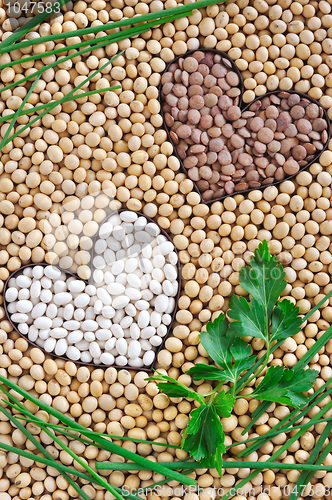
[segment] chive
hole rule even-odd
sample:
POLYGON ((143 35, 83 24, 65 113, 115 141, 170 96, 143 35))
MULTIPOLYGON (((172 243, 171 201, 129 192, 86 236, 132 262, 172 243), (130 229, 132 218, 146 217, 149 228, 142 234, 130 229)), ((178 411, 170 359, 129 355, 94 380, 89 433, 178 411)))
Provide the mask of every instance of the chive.
POLYGON ((243 468, 257 469, 278 470, 276 469, 285 470, 304 470, 317 471, 321 470, 328 471, 332 471, 332 466, 306 464, 287 464, 289 463, 272 462, 267 464, 272 466, 270 467, 266 467, 266 462, 258 462, 234 461, 228 462, 232 465, 229 466, 226 460, 223 464, 224 469, 243 468))
MULTIPOLYGON (((55 49, 51 51, 27 57, 4 64, 0 66, 1 69, 33 60, 38 59, 43 59, 50 55, 54 55, 59 53, 72 51, 74 49, 89 45, 92 47, 85 52, 91 51, 103 46, 102 43, 106 41, 110 43, 118 41, 149 31, 149 28, 155 26, 155 22, 152 22, 145 25, 135 27, 125 32, 115 33, 111 34, 91 40, 84 41, 80 43, 55 49)), ((176 19, 182 18, 183 16, 179 14, 173 16, 169 16, 164 22, 170 22, 176 19)), ((59 60, 55 63, 50 63, 54 66, 67 60, 66 58, 59 60)), ((75 57, 81 53, 80 52, 70 57, 75 57)), ((18 84, 22 83, 25 79, 21 79, 18 84)), ((48 65, 41 70, 48 69, 48 65)), ((35 73, 29 77, 31 78, 37 74, 35 73)), ((77 34, 77 31, 73 33, 77 34)))
POLYGON ((95 484, 100 484, 91 477, 86 474, 81 472, 77 470, 64 465, 60 461, 55 464, 53 459, 51 460, 45 458, 40 456, 15 447, 2 442, 0 442, 0 449, 3 449, 12 453, 17 454, 33 461, 37 463, 41 463, 48 466, 56 468, 59 470, 64 471, 74 476, 80 477, 95 484))
MULTIPOLYGON (((101 470, 111 470, 134 471, 141 471, 152 470, 148 468, 143 466, 138 466, 135 464, 130 462, 125 463, 103 462, 95 462, 96 469, 101 470)), ((192 462, 178 461, 176 462, 162 462, 164 466, 170 469, 175 470, 180 470, 186 468, 192 470, 199 469, 203 469, 202 465, 198 462, 192 462)))
MULTIPOLYGON (((298 425, 296 426, 291 426, 286 429, 282 429, 271 433, 271 435, 269 431, 269 438, 271 438, 280 434, 280 432, 287 433, 294 430, 299 429, 305 428, 309 428, 313 425, 310 421, 310 423, 298 425)), ((265 435, 261 435, 263 436, 260 436, 243 441, 241 441, 241 444, 246 444, 251 442, 255 442, 261 440, 265 440, 265 435)), ((319 421, 315 422, 315 424, 332 421, 332 417, 321 419, 319 421)), ((233 447, 238 446, 239 442, 234 442, 233 444, 226 446, 226 450, 233 447)), ((262 446, 265 443, 260 443, 258 447, 256 449, 262 446)), ((243 456, 245 455, 240 455, 243 456)))
MULTIPOLYGON (((305 433, 305 429, 300 430, 293 436, 283 445, 279 448, 277 452, 275 453, 264 463, 269 465, 273 465, 273 460, 279 456, 285 451, 300 437, 305 433)), ((332 406, 332 400, 326 407, 319 411, 311 421, 313 426, 319 418, 332 406)), ((235 486, 239 489, 252 479, 258 474, 258 470, 253 472, 239 483, 235 486)), ((226 500, 233 494, 231 489, 230 492, 226 493, 220 500, 226 500)), ((287 464, 288 467, 291 464, 287 464)), ((297 466, 300 464, 296 464, 297 466)), ((267 468, 269 467, 264 467, 267 468)))
MULTIPOLYGON (((292 464, 273 462, 272 461, 270 469, 291 470, 312 470, 317 471, 321 470, 328 471, 332 471, 332 466, 303 464, 292 464)), ((99 470, 110 470, 133 471, 149 470, 144 467, 137 467, 135 464, 129 463, 96 462, 96 468, 99 470)), ((259 469, 267 469, 265 462, 229 461, 225 461, 223 464, 223 468, 228 469, 242 468, 259 469)), ((171 469, 182 469, 185 467, 190 470, 201 469, 204 467, 198 462, 163 462, 163 465, 171 469)))
POLYGON ((16 60, 0 65, 0 69, 2 69, 19 64, 23 62, 28 62, 32 60, 39 59, 42 61, 45 58, 51 55, 55 55, 64 52, 68 52, 74 49, 83 47, 89 45, 93 45, 91 49, 92 51, 99 47, 96 45, 106 40, 110 40, 111 35, 107 35, 93 40, 87 40, 80 43, 75 44, 68 46, 58 48, 51 51, 46 52, 42 54, 37 54, 20 59, 16 60))
POLYGON ((307 365, 309 362, 327 342, 331 339, 332 335, 332 326, 330 326, 325 332, 316 342, 307 352, 296 364, 293 369, 296 371, 301 368, 307 365))
MULTIPOLYGON (((182 482, 188 485, 195 485, 196 481, 181 474, 175 471, 170 471, 160 463, 154 463, 145 458, 111 442, 102 437, 96 436, 95 438, 95 442, 104 446, 104 449, 111 452, 122 456, 127 459, 144 466, 151 466, 150 469, 156 472, 166 476, 168 475, 171 479, 182 482)), ((86 429, 81 425, 76 422, 71 420, 68 416, 63 414, 57 410, 38 399, 8 379, 7 379, 0 374, 0 381, 37 406, 61 421, 84 435, 86 429)))
MULTIPOLYGON (((20 85, 24 82, 29 80, 43 73, 47 70, 59 64, 58 60, 45 66, 39 70, 34 73, 23 78, 18 81, 8 85, 0 89, 0 93, 6 90, 8 90, 18 85, 20 85)), ((127 39, 127 35, 123 34, 113 39, 109 38, 105 41, 99 44, 94 48, 99 48, 108 45, 110 41, 115 42, 120 41, 124 39, 127 39)), ((83 54, 92 50, 91 47, 89 47, 69 55, 61 59, 61 63, 83 54)), ((124 52, 123 51, 115 56, 117 57, 124 52)), ((109 60, 109 64, 110 62, 115 59, 113 58, 109 60)))
POLYGON ((122 51, 108 61, 100 68, 95 71, 75 88, 68 93, 68 94, 58 101, 54 101, 51 106, 42 112, 42 113, 25 125, 18 131, 9 138, 5 144, 6 145, 18 136, 37 121, 44 116, 51 110, 65 102, 69 96, 71 96, 84 85, 88 82, 97 74, 103 69, 109 65, 113 60, 120 56, 124 52, 122 51))
MULTIPOLYGON (((69 476, 68 478, 66 471, 71 475, 79 477, 87 481, 101 486, 99 481, 98 481, 93 477, 64 465, 58 462, 50 455, 33 435, 24 427, 6 410, 0 407, 0 411, 7 415, 9 419, 13 421, 16 426, 31 440, 39 450, 53 462, 52 466, 62 474, 65 478, 83 498, 85 500, 91 500, 69 476)), ((138 496, 128 492, 125 496, 132 500, 141 500, 138 496)), ((9 393, 2 387, 2 391, 10 398, 18 403, 14 396, 9 393)), ((45 461, 43 461, 38 455, 38 459, 34 458, 35 462, 45 463, 45 465, 50 465, 45 461)), ((7 450, 20 455, 21 450, 15 448, 14 450, 7 450)), ((122 493, 122 489, 114 486, 112 487, 120 493, 122 493)), ((12 405, 10 401, 2 400, 6 403, 12 405)), ((18 411, 20 411, 20 407, 17 407, 18 411)), ((23 404, 24 411, 26 410, 23 404)))
POLYGON ((327 293, 323 299, 317 304, 305 315, 303 319, 303 323, 305 323, 313 313, 317 311, 322 305, 323 307, 324 302, 332 296, 332 289, 331 291, 327 293))
POLYGON ((20 38, 34 28, 53 13, 54 9, 60 4, 60 7, 63 7, 70 0, 58 0, 58 2, 55 2, 52 7, 52 12, 48 13, 45 11, 35 16, 29 21, 27 23, 20 27, 5 40, 0 44, 0 52, 2 53, 7 52, 6 48, 10 46, 14 43, 20 38))
MULTIPOLYGON (((43 428, 43 429, 49 436, 53 438, 55 436, 51 432, 46 430, 50 424, 44 422, 39 419, 36 419, 36 416, 33 420, 34 415, 29 412, 22 404, 16 402, 16 404, 10 402, 9 400, 5 402, 17 411, 19 411, 26 415, 32 416, 31 422, 32 422, 43 428)), ((61 432, 65 435, 68 435, 73 438, 87 443, 92 444, 98 448, 105 449, 105 442, 102 446, 90 440, 85 440, 78 437, 69 433, 61 432)), ((2 389, 7 396, 15 401, 17 401, 11 394, 4 389, 2 389)), ((151 470, 151 466, 146 466, 141 470, 151 470)), ((104 435, 107 439, 114 436, 104 435)), ((140 470, 136 465, 134 469, 140 470)), ((51 427, 57 428, 57 424, 51 427)), ((167 473, 162 475, 170 476, 167 473)), ((154 462, 147 461, 149 464, 154 462)), ((182 467, 178 467, 179 469, 184 468, 182 467)), ((163 443, 162 446, 166 446, 163 443)), ((186 465, 186 462, 182 462, 186 465)), ((118 454, 121 455, 120 451, 118 454)), ((131 438, 126 438, 129 440, 131 438)), ((85 467, 85 465, 82 466, 85 467)))
MULTIPOLYGON (((157 487, 168 483, 169 481, 169 479, 165 479, 158 482, 152 484, 142 489, 140 487, 139 491, 143 491, 143 493, 145 496, 150 489, 150 491, 157 487)), ((182 472, 182 474, 187 475, 191 473, 193 471, 189 470, 186 470, 182 472)), ((198 486, 198 490, 202 490, 202 488, 198 486)), ((126 495, 127 497, 127 494, 126 495)))
POLYGON ((6 142, 17 120, 17 119, 21 114, 22 110, 34 89, 39 80, 41 75, 40 74, 32 84, 30 89, 19 107, 16 112, 11 115, 12 117, 11 123, 7 129, 5 134, 0 144, 0 153, 4 145, 8 142, 6 142))
MULTIPOLYGON (((101 476, 100 476, 81 458, 76 454, 64 443, 60 440, 57 436, 47 429, 42 420, 35 417, 38 422, 38 426, 50 437, 80 465, 88 472, 98 481, 100 486, 104 487, 104 488, 115 496, 118 500, 122 500, 122 496, 116 491, 112 485, 108 484, 106 480, 101 476)), ((34 415, 30 411, 26 409, 24 405, 17 400, 17 399, 4 389, 2 390, 10 399, 14 400, 19 411, 27 415, 34 417, 34 415)), ((22 426, 21 426, 24 430, 26 429, 22 426)))
MULTIPOLYGON (((309 458, 307 462, 311 468, 308 470, 313 471, 308 473, 304 472, 301 473, 290 497, 289 500, 296 500, 301 493, 301 489, 303 485, 307 485, 313 476, 315 472, 316 468, 314 469, 315 465, 313 465, 325 441, 328 437, 330 432, 332 429, 332 422, 330 422, 325 428, 319 438, 313 450, 311 450, 309 458)), ((328 444, 332 446, 332 441, 328 444)), ((321 460, 322 462, 326 456, 321 460)), ((316 465, 317 468, 320 465, 316 465)), ((327 455, 329 451, 325 454, 327 455)))
MULTIPOLYGON (((291 420, 287 425, 291 425, 301 418, 301 417, 306 415, 311 409, 323 400, 326 396, 332 392, 332 387, 325 392, 320 396, 312 404, 307 407, 308 403, 315 399, 319 393, 325 389, 332 382, 328 381, 312 395, 308 399, 307 403, 301 407, 294 410, 273 428, 275 432, 278 428, 280 432, 284 432, 283 427, 287 421, 291 420)), ((264 444, 270 440, 271 434, 271 430, 263 436, 264 442, 257 445, 253 445, 238 454, 238 457, 246 456, 255 451, 264 444)))
POLYGON ((39 427, 48 435, 65 451, 79 464, 88 472, 98 481, 100 486, 104 487, 104 488, 115 496, 118 500, 122 500, 122 495, 119 494, 112 485, 107 482, 103 477, 98 474, 81 458, 76 454, 60 439, 57 436, 47 429, 47 427, 41 423, 39 423, 39 427))
MULTIPOLYGON (((306 365, 318 352, 327 342, 332 336, 332 325, 325 332, 307 352, 296 364, 293 368, 296 371, 306 365)), ((250 429, 258 419, 267 409, 271 404, 271 402, 262 402, 258 408, 253 412, 251 421, 243 431, 242 433, 243 435, 250 430, 250 429)), ((323 304, 326 300, 326 299, 332 295, 332 289, 326 296, 316 307, 323 304)), ((275 348, 278 344, 280 345, 283 341, 279 341, 275 348)), ((304 319, 310 316, 307 315, 304 319)))
MULTIPOLYGON (((92 47, 100 47, 109 44, 109 43, 126 39, 130 36, 135 36, 144 32, 148 31, 149 27, 155 26, 156 22, 155 21, 146 24, 146 25, 133 28, 129 30, 126 33, 110 35, 108 37, 104 37, 105 41, 96 45, 90 43, 88 47, 61 59, 63 62, 86 52, 90 52, 92 47)), ((2 148, 13 140, 47 113, 47 109, 44 105, 44 110, 39 117, 32 119, 29 123, 25 125, 8 139, 8 136, 2 143, 2 148)), ((0 89, 0 93, 32 78, 36 78, 40 74, 59 63, 56 61, 46 66, 45 66, 33 74, 26 77, 19 81, 0 89)), ((54 109, 59 103, 60 105, 64 102, 77 90, 81 87, 102 69, 108 65, 107 62, 103 68, 100 68, 89 77, 73 91, 72 91, 66 96, 55 104, 50 104, 50 110, 54 109)), ((166 22, 182 17, 182 14, 175 14, 177 15, 165 17, 166 22)), ((109 61, 110 62, 120 55, 123 51, 109 61)))
MULTIPOLYGON (((5 52, 6 52, 41 43, 45 43, 52 40, 57 40, 75 36, 82 36, 100 32, 101 31, 107 31, 131 25, 135 25, 154 20, 154 25, 161 24, 167 22, 164 19, 170 16, 179 14, 183 18, 190 12, 194 10, 204 8, 208 6, 222 3, 226 0, 202 0, 197 2, 165 10, 137 16, 131 18, 104 24, 99 26, 91 27, 65 33, 62 33, 41 37, 37 39, 25 41, 14 45, 9 45, 7 44, 5 52)), ((0 54, 2 51, 2 44, 0 44, 0 54)))
MULTIPOLYGON (((66 96, 67 98, 65 102, 69 102, 73 100, 85 97, 92 95, 122 88, 120 84, 117 86, 104 88, 86 92, 81 94, 76 94, 72 96, 66 96)), ((29 109, 24 110, 20 113, 20 117, 21 116, 41 111, 52 106, 56 102, 60 101, 51 101, 51 102, 29 109)), ((13 113, 0 118, 0 123, 8 121, 10 118, 14 117, 15 113, 13 113)))
MULTIPOLYGON (((18 455, 29 459, 33 461, 38 464, 39 463, 52 467, 56 469, 60 472, 63 471, 75 477, 80 477, 86 481, 100 486, 100 483, 92 477, 82 472, 64 465, 59 462, 54 462, 54 460, 49 460, 44 458, 40 456, 12 446, 8 445, 4 443, 0 442, 0 449, 2 449, 18 455)), ((132 500, 142 500, 141 498, 128 492, 125 496, 132 500)), ((118 492, 122 491, 119 487, 114 487, 118 492)))
MULTIPOLYGON (((165 443, 160 443, 152 441, 132 438, 128 437, 111 435, 100 433, 95 432, 88 429, 86 429, 86 436, 99 436, 107 438, 111 438, 117 440, 127 440, 133 442, 135 442, 157 446, 161 446, 163 447, 167 446, 167 448, 183 449, 179 446, 169 444, 165 445, 165 443)), ((64 430, 68 431, 68 428, 65 427, 58 424, 53 424, 47 423, 47 426, 61 433, 63 429, 64 430)), ((22 417, 17 417, 28 422, 38 423, 38 421, 33 419, 33 417, 30 419, 22 417)), ((78 437, 74 436, 76 439, 78 437)))
MULTIPOLYGON (((13 416, 4 408, 0 405, 0 411, 26 436, 36 447, 40 452, 44 454, 45 457, 54 462, 53 467, 56 468, 57 463, 52 456, 38 440, 13 416)), ((91 500, 85 492, 64 472, 62 472, 63 477, 67 480, 79 495, 81 495, 84 500, 91 500)), ((3 389, 3 392, 8 394, 6 390, 3 389)))

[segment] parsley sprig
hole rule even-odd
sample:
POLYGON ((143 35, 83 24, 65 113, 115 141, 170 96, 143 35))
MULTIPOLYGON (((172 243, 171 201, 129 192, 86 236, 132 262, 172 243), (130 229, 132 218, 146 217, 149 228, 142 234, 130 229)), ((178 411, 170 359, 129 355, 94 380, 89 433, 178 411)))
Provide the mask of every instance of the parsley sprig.
POLYGON ((195 380, 208 380, 217 382, 215 388, 208 394, 198 394, 192 389, 180 383, 175 379, 158 372, 148 379, 156 382, 159 389, 171 398, 187 398, 195 401, 196 408, 191 412, 189 424, 183 433, 182 448, 204 467, 216 468, 221 476, 223 463, 222 457, 225 452, 225 437, 221 420, 230 416, 237 398, 243 397, 242 390, 255 380, 255 387, 248 397, 263 401, 289 405, 298 408, 306 404, 307 400, 306 392, 310 390, 318 374, 316 370, 306 369, 304 365, 295 370, 280 366, 271 366, 266 370, 272 350, 277 341, 282 341, 297 334, 303 324, 303 317, 299 316, 299 308, 287 299, 279 300, 286 287, 285 274, 282 265, 278 264, 276 256, 270 254, 267 242, 263 241, 256 250, 250 261, 250 266, 242 268, 240 272, 240 285, 248 294, 248 298, 235 296, 230 297, 228 314, 221 313, 213 322, 207 322, 206 330, 200 333, 200 341, 214 364, 206 364, 198 363, 186 372, 195 380), (261 338, 267 347, 261 364, 257 369, 257 355, 253 354, 251 345, 247 340, 251 337, 261 338), (243 379, 242 374, 248 371, 252 375, 243 379), (264 377, 257 378, 265 370, 264 377))

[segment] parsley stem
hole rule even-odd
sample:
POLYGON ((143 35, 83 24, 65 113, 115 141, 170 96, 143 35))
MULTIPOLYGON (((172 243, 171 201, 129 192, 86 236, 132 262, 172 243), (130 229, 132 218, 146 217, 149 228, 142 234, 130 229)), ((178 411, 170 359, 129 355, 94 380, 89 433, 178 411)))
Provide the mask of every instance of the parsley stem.
POLYGON ((221 382, 216 386, 214 390, 204 395, 205 397, 210 396, 212 397, 209 400, 209 401, 211 404, 214 398, 214 396, 216 393, 224 383, 223 381, 221 382))
MULTIPOLYGON (((246 381, 239 387, 235 394, 237 395, 238 394, 253 380, 258 377, 258 376, 266 367, 269 361, 270 351, 270 345, 268 342, 267 346, 267 350, 265 356, 265 360, 263 364, 256 373, 255 373, 246 381)), ((242 396, 235 396, 237 398, 242 396)))

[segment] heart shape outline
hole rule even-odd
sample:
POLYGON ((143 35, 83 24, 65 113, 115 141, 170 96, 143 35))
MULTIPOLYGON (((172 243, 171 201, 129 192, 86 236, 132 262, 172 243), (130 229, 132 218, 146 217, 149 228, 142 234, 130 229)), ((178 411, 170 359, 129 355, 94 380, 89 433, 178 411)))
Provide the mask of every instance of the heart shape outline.
MULTIPOLYGON (((197 186, 196 182, 192 180, 194 191, 199 194, 201 198, 201 202, 209 206, 216 202, 224 200, 225 198, 234 196, 238 194, 244 195, 254 190, 263 190, 270 186, 277 186, 283 182, 295 178, 301 172, 309 168, 314 163, 318 161, 320 156, 328 147, 331 136, 331 122, 325 108, 316 100, 307 94, 293 90, 284 91, 280 90, 271 91, 257 97, 249 103, 243 103, 244 84, 242 76, 240 71, 228 54, 218 50, 199 47, 198 49, 192 50, 178 56, 168 63, 161 75, 161 80, 163 75, 167 72, 170 66, 182 58, 184 59, 198 51, 217 54, 231 63, 232 70, 239 76, 240 81, 238 87, 241 92, 238 105, 242 112, 247 111, 256 102, 272 95, 278 96, 280 93, 289 94, 295 94, 300 95, 301 99, 305 99, 317 105, 323 112, 323 117, 327 123, 328 138, 321 151, 316 152, 314 158, 304 166, 300 168, 298 172, 283 179, 278 181, 241 191, 235 191, 231 194, 226 193, 222 196, 209 200, 203 200, 202 195, 203 194, 197 186)), ((173 147, 173 154, 179 160, 181 172, 185 174, 187 178, 191 180, 186 169, 183 164, 183 161, 178 153, 177 148, 170 134, 170 130, 166 123, 163 108, 164 101, 162 97, 162 89, 163 85, 161 81, 158 87, 159 99, 161 104, 160 113, 163 119, 163 124, 169 141, 173 147)))
MULTIPOLYGON (((83 366, 91 366, 95 368, 100 368, 105 369, 113 367, 117 369, 152 372, 156 363, 159 352, 164 348, 166 340, 168 339, 172 331, 172 327, 175 320, 178 309, 178 303, 181 292, 181 277, 182 279, 181 265, 178 251, 173 242, 170 236, 164 229, 160 227, 156 221, 148 216, 140 212, 134 212, 140 217, 146 218, 148 222, 156 224, 159 228, 162 235, 166 237, 168 241, 172 242, 174 246, 174 251, 177 255, 178 259, 177 264, 177 270, 178 274, 177 279, 179 285, 177 294, 174 298, 175 302, 175 307, 171 314, 171 321, 167 328, 167 333, 163 338, 162 342, 155 351, 155 357, 153 362, 150 366, 137 367, 133 367, 129 365, 119 366, 115 364, 111 365, 88 363, 81 361, 74 361, 64 355, 60 356, 52 352, 47 352, 45 349, 29 339, 28 336, 20 332, 17 327, 17 324, 12 321, 11 316, 7 308, 7 301, 5 297, 6 292, 9 287, 9 281, 13 278, 15 278, 23 273, 24 269, 39 266, 45 267, 50 266, 57 268, 68 277, 73 277, 79 281, 83 281, 86 285, 93 284, 92 273, 90 279, 86 280, 82 279, 76 274, 68 270, 63 269, 57 265, 49 264, 45 262, 27 264, 12 272, 5 282, 3 290, 3 303, 5 314, 12 328, 33 347, 39 349, 45 354, 57 359, 61 359, 68 362, 73 362, 78 365, 83 366)), ((95 255, 94 249, 96 240, 98 239, 99 229, 92 239, 93 244, 89 266, 93 271, 93 259, 95 255)), ((111 212, 100 224, 100 226, 106 222, 112 216, 128 210, 124 208, 111 212)))

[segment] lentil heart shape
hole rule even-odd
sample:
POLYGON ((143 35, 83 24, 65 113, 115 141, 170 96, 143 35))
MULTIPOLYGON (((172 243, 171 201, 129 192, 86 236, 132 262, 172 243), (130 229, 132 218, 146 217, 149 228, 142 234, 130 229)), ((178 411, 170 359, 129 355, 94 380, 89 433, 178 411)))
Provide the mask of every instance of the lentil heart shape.
POLYGON ((278 183, 297 174, 315 161, 326 148, 330 137, 330 123, 327 114, 316 100, 297 92, 274 91, 258 98, 241 110, 243 86, 241 75, 234 64, 226 54, 216 50, 201 49, 196 51, 191 51, 177 58, 167 66, 161 80, 160 89, 165 126, 169 137, 185 172, 194 183, 204 202, 214 202, 234 193, 241 193, 278 183))

